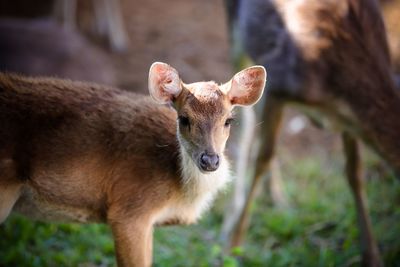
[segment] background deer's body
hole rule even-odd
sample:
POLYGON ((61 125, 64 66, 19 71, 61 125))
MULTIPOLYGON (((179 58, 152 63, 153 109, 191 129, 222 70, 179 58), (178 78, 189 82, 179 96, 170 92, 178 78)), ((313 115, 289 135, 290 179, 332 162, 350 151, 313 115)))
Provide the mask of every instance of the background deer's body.
POLYGON ((80 33, 70 29, 64 29, 52 20, 48 19, 23 20, 19 19, 0 18, 0 71, 5 72, 13 72, 26 75, 39 76, 54 76, 76 80, 94 82, 109 85, 116 84, 116 73, 109 58, 106 53, 85 39, 80 33))
POLYGON ((267 66, 271 77, 264 108, 261 112, 261 147, 257 156, 254 179, 247 200, 232 236, 231 245, 236 246, 241 243, 248 223, 250 204, 260 179, 268 169, 273 156, 284 105, 288 103, 294 103, 318 114, 318 118, 325 117, 330 124, 343 133, 343 141, 346 158, 346 174, 355 199, 361 234, 361 244, 363 256, 363 264, 369 266, 381 266, 378 247, 373 238, 362 181, 358 148, 355 138, 360 138, 371 146, 396 170, 400 171, 400 122, 397 117, 400 112, 400 95, 394 85, 385 31, 378 4, 375 0, 316 1, 252 0, 248 1, 227 1, 234 41, 241 43, 242 49, 257 63, 267 66))
POLYGON ((229 117, 235 101, 242 105, 254 104, 261 96, 265 83, 265 70, 261 67, 250 68, 238 74, 243 79, 238 82, 234 79, 222 87, 213 82, 203 82, 183 85, 175 69, 163 63, 155 63, 150 70, 149 83, 150 95, 160 103, 174 103, 180 117, 186 116, 187 124, 182 123, 177 126, 177 113, 173 108, 157 104, 148 97, 92 84, 62 80, 25 78, 0 73, 0 222, 4 221, 12 209, 34 218, 61 221, 84 222, 107 222, 111 226, 115 240, 118 264, 122 266, 147 266, 151 264, 152 239, 153 225, 194 223, 217 192, 228 181, 229 173, 228 163, 223 154, 226 140, 229 134, 229 117), (237 93, 235 87, 242 94, 254 80, 256 84, 255 94, 245 95, 245 102, 240 101, 242 96, 237 93), (248 82, 243 86, 239 86, 243 81, 248 82))

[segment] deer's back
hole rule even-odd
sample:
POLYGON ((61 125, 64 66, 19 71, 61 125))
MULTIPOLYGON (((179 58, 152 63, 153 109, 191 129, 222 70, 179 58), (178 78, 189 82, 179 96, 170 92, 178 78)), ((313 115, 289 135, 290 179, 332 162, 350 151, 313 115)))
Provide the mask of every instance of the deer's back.
MULTIPOLYGON (((149 97, 139 95, 93 84, 45 78, 41 79, 27 78, 0 73, 0 119, 1 123, 0 134, 0 183, 21 182, 25 184, 24 196, 17 206, 24 213, 35 209, 34 205, 38 206, 37 210, 46 211, 54 217, 48 219, 65 219, 64 214, 58 216, 56 210, 70 210, 69 214, 84 214, 80 220, 100 220, 104 214, 108 198, 112 197, 114 189, 124 183, 127 190, 126 196, 133 195, 139 190, 138 185, 149 185, 162 175, 166 179, 176 176, 178 148, 175 133, 176 113, 169 108, 155 104, 149 97), (39 207, 43 202, 55 204, 53 206, 39 207), (96 210, 91 214, 86 214, 86 210, 96 210), (59 208, 68 202, 68 208, 59 208), (80 213, 73 210, 79 207, 80 213), (36 203, 32 198, 40 199, 36 203)), ((40 218, 44 214, 33 214, 40 218)), ((119 191, 121 199, 124 193, 119 191)))
POLYGON ((304 1, 251 0, 245 1, 239 15, 239 25, 244 41, 245 48, 256 61, 267 66, 271 78, 268 86, 272 95, 310 107, 329 117, 334 124, 340 128, 362 138, 376 149, 394 167, 400 171, 400 121, 396 118, 400 111, 400 93, 395 88, 391 73, 391 67, 384 25, 377 2, 373 0, 356 1, 352 0, 342 1, 326 1, 310 0, 304 1), (260 30, 264 34, 257 34, 260 30))

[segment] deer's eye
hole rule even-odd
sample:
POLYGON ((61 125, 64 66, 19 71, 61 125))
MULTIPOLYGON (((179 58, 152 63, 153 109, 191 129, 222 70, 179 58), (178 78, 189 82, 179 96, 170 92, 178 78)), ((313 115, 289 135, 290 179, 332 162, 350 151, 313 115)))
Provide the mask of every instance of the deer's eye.
POLYGON ((180 125, 184 127, 188 127, 190 124, 189 118, 184 116, 179 116, 178 118, 180 125))
POLYGON ((234 119, 235 118, 228 118, 225 122, 224 126, 227 127, 228 127, 233 123, 234 119))

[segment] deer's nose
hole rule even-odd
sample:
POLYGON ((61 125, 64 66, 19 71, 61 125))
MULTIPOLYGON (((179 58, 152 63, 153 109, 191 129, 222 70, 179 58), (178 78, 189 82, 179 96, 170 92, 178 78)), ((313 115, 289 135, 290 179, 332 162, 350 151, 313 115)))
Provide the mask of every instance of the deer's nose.
POLYGON ((200 157, 200 167, 201 167, 203 171, 214 171, 218 169, 219 165, 219 157, 217 154, 211 153, 212 154, 206 153, 202 153, 200 157))

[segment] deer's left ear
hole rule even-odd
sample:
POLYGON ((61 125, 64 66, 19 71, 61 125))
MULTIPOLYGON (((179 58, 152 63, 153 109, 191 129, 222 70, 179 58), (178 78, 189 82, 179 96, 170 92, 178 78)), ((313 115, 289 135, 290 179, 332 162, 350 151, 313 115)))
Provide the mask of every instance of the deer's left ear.
POLYGON ((230 82, 224 85, 224 88, 231 101, 232 105, 236 105, 247 106, 255 104, 261 97, 265 86, 267 74, 265 68, 262 66, 252 66, 241 71, 234 75, 230 82))
POLYGON ((153 99, 161 104, 169 103, 174 101, 182 91, 181 81, 178 74, 177 70, 165 63, 160 62, 156 62, 151 65, 149 72, 149 78, 148 82, 149 90, 150 94, 153 99))

